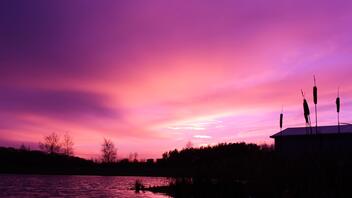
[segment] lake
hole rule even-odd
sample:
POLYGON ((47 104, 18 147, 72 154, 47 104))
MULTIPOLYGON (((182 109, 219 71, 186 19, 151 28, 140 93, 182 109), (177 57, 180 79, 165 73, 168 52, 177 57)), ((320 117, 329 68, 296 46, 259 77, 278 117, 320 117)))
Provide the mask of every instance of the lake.
POLYGON ((0 197, 69 197, 110 197, 127 198, 134 197, 139 198, 143 197, 150 198, 165 198, 170 196, 160 194, 156 194, 149 192, 144 192, 136 193, 132 190, 129 189, 133 187, 136 180, 140 180, 146 187, 150 186, 167 185, 170 180, 162 177, 142 177, 110 176, 76 176, 42 175, 0 175, 0 197))

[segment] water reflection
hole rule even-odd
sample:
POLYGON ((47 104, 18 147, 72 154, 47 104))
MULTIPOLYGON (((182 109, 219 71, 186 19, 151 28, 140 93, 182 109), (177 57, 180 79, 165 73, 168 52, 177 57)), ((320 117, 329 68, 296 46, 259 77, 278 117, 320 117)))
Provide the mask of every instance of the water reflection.
POLYGON ((101 176, 49 176, 27 175, 0 175, 0 197, 110 197, 127 198, 132 197, 163 198, 170 197, 162 194, 155 194, 148 192, 135 193, 133 190, 128 190, 133 186, 135 181, 138 179, 146 186, 166 185, 170 181, 166 178, 140 177, 101 176))

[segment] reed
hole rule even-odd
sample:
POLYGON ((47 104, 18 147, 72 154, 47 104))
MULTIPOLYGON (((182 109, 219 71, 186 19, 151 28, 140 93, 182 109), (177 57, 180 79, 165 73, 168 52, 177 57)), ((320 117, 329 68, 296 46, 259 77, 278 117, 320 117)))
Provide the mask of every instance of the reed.
POLYGON ((317 117, 317 103, 318 99, 317 92, 316 79, 314 74, 314 82, 313 93, 313 97, 315 108, 315 113, 316 125, 315 129, 316 127, 316 135, 318 132, 318 126, 317 122, 318 124, 317 117))

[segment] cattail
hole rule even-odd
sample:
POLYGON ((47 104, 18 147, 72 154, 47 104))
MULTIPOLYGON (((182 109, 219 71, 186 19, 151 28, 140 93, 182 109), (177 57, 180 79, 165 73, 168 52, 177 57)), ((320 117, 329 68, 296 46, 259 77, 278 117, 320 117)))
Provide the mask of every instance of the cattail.
POLYGON ((304 115, 306 123, 310 128, 310 132, 312 132, 311 127, 310 120, 310 116, 309 118, 310 112, 309 107, 306 99, 305 98, 303 91, 301 90, 302 95, 303 99, 303 103, 304 115))
POLYGON ((336 101, 337 113, 341 112, 340 111, 340 98, 338 97, 337 96, 336 101))
POLYGON ((282 129, 283 125, 283 113, 281 113, 280 116, 280 129, 282 129))
POLYGON ((304 114, 305 120, 308 125, 309 122, 308 115, 304 114))
POLYGON ((340 111, 340 101, 339 92, 338 90, 338 95, 336 99, 336 103, 337 113, 341 112, 340 111))
POLYGON ((340 101, 339 92, 339 88, 338 90, 338 95, 336 99, 336 104, 337 112, 338 126, 338 133, 340 133, 340 123, 339 119, 340 107, 340 101))
POLYGON ((317 94, 316 80, 314 75, 314 81, 313 94, 314 104, 317 104, 317 99, 318 101, 317 94))
POLYGON ((310 114, 310 112, 308 104, 306 99, 305 98, 303 91, 301 90, 302 95, 303 99, 303 103, 304 115, 305 115, 309 116, 310 114))
POLYGON ((315 107, 315 111, 316 127, 316 134, 318 133, 317 120, 317 101, 318 99, 317 94, 317 90, 316 83, 315 74, 314 76, 314 81, 313 94, 313 98, 315 107))
POLYGON ((304 114, 308 116, 310 115, 310 112, 308 104, 305 98, 303 102, 304 114))
POLYGON ((280 116, 280 135, 284 135, 282 133, 283 119, 283 114, 281 111, 280 116))

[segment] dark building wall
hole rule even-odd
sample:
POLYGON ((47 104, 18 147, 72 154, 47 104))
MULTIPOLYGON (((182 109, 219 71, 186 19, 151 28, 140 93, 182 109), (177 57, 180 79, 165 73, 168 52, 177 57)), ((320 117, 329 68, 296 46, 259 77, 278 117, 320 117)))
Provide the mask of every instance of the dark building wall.
POLYGON ((275 138, 275 149, 279 154, 289 156, 297 156, 313 154, 352 154, 352 134, 326 134, 322 135, 312 135, 290 136, 283 136, 275 138))

